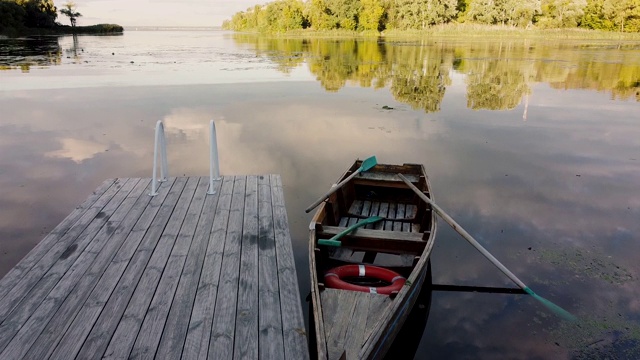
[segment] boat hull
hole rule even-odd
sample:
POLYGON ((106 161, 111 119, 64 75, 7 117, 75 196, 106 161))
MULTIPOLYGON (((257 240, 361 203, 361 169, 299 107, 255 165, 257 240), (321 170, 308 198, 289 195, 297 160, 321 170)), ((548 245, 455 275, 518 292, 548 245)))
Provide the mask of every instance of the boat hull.
MULTIPOLYGON (((413 183, 430 196, 430 186, 422 165, 378 165, 366 173, 355 177, 353 181, 320 205, 310 225, 309 258, 311 278, 311 314, 315 342, 311 344, 316 350, 318 359, 379 359, 384 357, 406 320, 417 300, 426 277, 429 259, 435 236, 436 225, 435 216, 428 205, 421 202, 401 181, 396 174, 400 173, 411 178, 413 183), (334 266, 351 263, 376 265, 389 258, 402 261, 384 267, 396 271, 406 278, 406 282, 398 292, 387 295, 360 293, 348 290, 326 288, 323 279, 325 273, 334 266), (356 230, 342 238, 343 247, 336 249, 319 245, 318 240, 327 238, 349 224, 372 215, 384 215, 383 224, 356 230)), ((346 178, 354 172, 361 163, 356 162, 338 181, 346 178)))

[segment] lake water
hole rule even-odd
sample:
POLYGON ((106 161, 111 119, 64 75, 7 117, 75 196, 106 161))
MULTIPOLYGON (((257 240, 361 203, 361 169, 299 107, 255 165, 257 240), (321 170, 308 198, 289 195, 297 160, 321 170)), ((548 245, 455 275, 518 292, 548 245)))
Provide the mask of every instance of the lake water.
MULTIPOLYGON (((354 159, 376 155, 380 163, 423 163, 430 177, 436 201, 533 290, 579 317, 573 324, 557 318, 528 295, 433 291, 427 323, 414 321, 408 332, 419 335, 405 358, 589 359, 594 358, 639 359, 640 353, 640 42, 438 38, 426 40, 389 39, 349 40, 270 39, 217 31, 129 31, 121 36, 87 36, 0 40, 0 277, 12 267, 107 177, 151 177, 154 122, 164 120, 167 132, 170 175, 208 175, 208 120, 217 121, 222 174, 278 173, 282 175, 303 303, 308 292, 307 227, 311 216, 302 210, 326 190, 354 159)), ((441 221, 432 260, 435 284, 493 287, 514 287, 498 270, 441 221)))

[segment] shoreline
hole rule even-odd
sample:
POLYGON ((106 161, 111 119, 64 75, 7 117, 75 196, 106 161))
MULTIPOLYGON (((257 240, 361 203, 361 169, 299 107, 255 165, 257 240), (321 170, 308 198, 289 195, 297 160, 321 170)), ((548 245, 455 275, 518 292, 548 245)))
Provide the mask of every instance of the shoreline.
POLYGON ((269 33, 263 33, 256 31, 232 31, 237 34, 253 34, 263 36, 283 38, 302 38, 306 37, 319 38, 370 38, 374 37, 393 38, 417 38, 440 37, 467 37, 474 40, 481 38, 517 38, 587 40, 621 40, 640 41, 640 33, 627 33, 575 28, 555 29, 545 29, 531 28, 527 29, 503 26, 491 26, 475 24, 458 24, 454 25, 446 25, 434 26, 424 30, 386 30, 382 32, 372 31, 356 31, 336 29, 330 30, 319 30, 307 29, 295 30, 279 33, 275 32, 269 33))
POLYGON ((9 29, 3 33, 0 33, 0 39, 17 38, 27 36, 44 36, 67 35, 121 35, 125 32, 122 26, 115 24, 95 24, 97 25, 79 26, 74 27, 67 25, 61 25, 50 28, 33 28, 13 29, 9 29))

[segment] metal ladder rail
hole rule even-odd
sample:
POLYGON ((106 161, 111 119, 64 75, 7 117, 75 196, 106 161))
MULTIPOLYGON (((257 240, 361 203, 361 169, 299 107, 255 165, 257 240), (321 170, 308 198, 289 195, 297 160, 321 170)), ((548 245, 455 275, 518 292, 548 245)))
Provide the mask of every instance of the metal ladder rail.
POLYGON ((219 161, 216 130, 214 120, 210 120, 210 172, 209 189, 207 193, 208 194, 212 195, 216 193, 214 189, 214 181, 217 181, 221 180, 220 172, 219 167, 219 161))
POLYGON ((158 120, 156 124, 155 132, 154 153, 153 165, 152 186, 150 196, 155 196, 159 193, 157 192, 158 186, 158 182, 163 182, 167 180, 168 176, 168 167, 166 145, 166 141, 165 137, 164 126, 162 120, 158 120), (161 156, 160 167, 161 178, 159 179, 157 178, 158 156, 161 156))

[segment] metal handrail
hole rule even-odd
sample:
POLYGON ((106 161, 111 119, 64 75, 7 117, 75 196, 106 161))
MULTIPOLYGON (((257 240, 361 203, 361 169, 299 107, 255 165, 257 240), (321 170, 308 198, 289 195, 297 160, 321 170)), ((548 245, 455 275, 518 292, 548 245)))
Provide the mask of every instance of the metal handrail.
POLYGON ((222 178, 220 176, 218 150, 216 131, 214 120, 210 120, 210 177, 208 194, 212 195, 216 193, 214 189, 214 181, 218 181, 222 178))
POLYGON ((155 196, 159 193, 157 192, 158 186, 157 182, 163 182, 167 180, 168 176, 168 167, 166 145, 164 126, 162 120, 158 120, 156 124, 155 134, 154 153, 153 165, 152 186, 150 196, 155 196), (161 161, 160 165, 161 171, 161 178, 157 179, 158 154, 161 156, 161 161))

